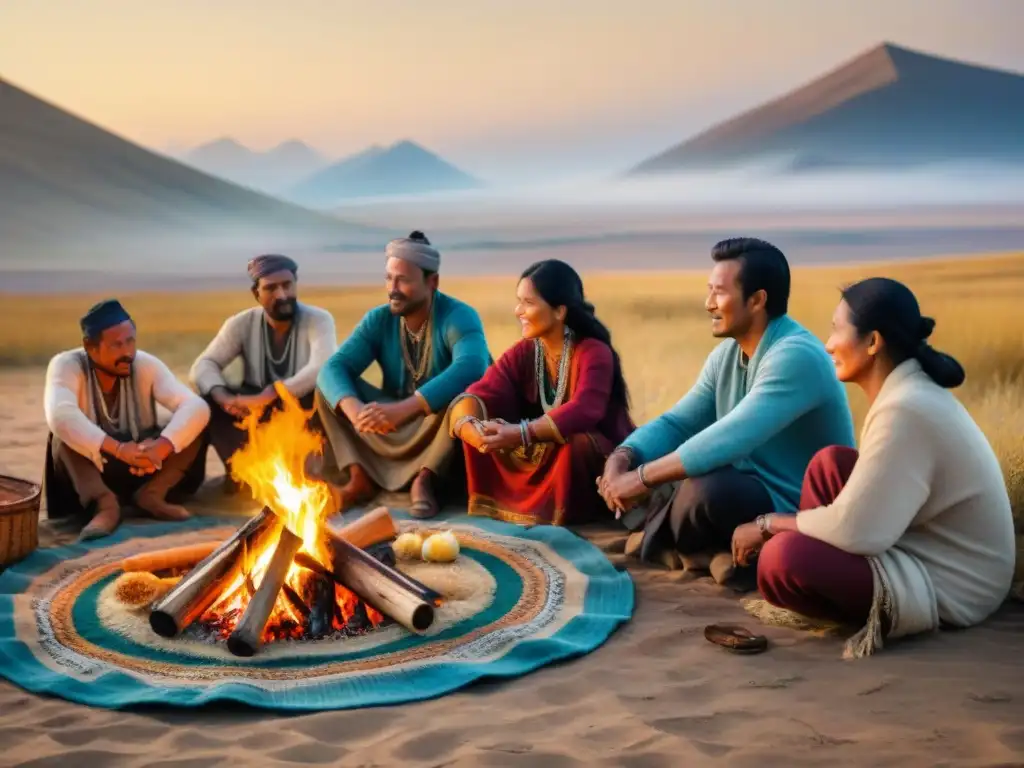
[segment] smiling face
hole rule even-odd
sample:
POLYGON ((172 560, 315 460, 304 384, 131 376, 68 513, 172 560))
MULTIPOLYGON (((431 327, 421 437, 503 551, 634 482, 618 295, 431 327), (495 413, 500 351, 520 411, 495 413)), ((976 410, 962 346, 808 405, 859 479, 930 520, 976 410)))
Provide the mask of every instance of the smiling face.
POLYGON ((129 319, 119 324, 106 329, 94 340, 84 339, 84 346, 94 366, 108 375, 124 378, 131 374, 131 367, 136 355, 136 335, 134 323, 129 319))
POLYGON ((705 306, 711 318, 712 335, 717 338, 735 338, 741 336, 749 330, 758 307, 763 308, 763 299, 758 291, 744 302, 743 289, 739 280, 743 262, 739 259, 727 259, 715 263, 708 280, 708 296, 705 306))
POLYGON ((849 305, 843 300, 838 305, 833 315, 832 331, 826 343, 826 350, 832 357, 836 370, 837 379, 844 382, 855 382, 864 380, 877 362, 884 343, 876 330, 862 335, 855 325, 849 305))
POLYGON ((436 272, 428 277, 420 267, 402 259, 392 257, 387 259, 385 279, 390 311, 397 316, 407 316, 422 308, 429 300, 431 293, 437 288, 438 278, 436 272))
POLYGON ((253 289, 255 297, 269 317, 277 321, 284 321, 291 320, 295 314, 297 304, 295 275, 288 269, 272 273, 260 278, 253 289))
POLYGON ((564 323, 567 311, 566 307, 552 307, 539 294, 530 278, 524 278, 519 283, 517 289, 517 303, 515 309, 515 314, 521 325, 523 338, 532 339, 561 333, 564 328, 564 323))

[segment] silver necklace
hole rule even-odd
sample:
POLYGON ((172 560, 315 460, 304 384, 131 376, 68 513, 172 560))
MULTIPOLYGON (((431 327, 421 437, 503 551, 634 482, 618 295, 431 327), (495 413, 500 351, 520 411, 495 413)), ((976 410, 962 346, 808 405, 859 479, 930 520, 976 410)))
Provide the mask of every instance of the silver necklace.
POLYGON ((539 339, 535 339, 535 374, 538 387, 539 396, 544 414, 560 406, 564 401, 568 384, 568 370, 573 344, 573 335, 570 329, 566 328, 563 340, 562 352, 558 368, 555 390, 554 401, 548 402, 545 384, 546 372, 543 347, 539 339))
POLYGON ((272 352, 271 333, 268 323, 264 322, 264 341, 265 353, 269 361, 274 367, 278 367, 289 357, 294 335, 294 325, 289 328, 286 343, 280 357, 275 357, 272 352))

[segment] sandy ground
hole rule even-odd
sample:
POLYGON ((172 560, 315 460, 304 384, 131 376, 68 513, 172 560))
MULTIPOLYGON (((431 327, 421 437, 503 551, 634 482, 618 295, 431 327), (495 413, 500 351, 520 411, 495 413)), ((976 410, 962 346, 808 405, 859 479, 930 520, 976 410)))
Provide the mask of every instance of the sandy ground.
MULTIPOLYGON (((981 628, 905 642, 863 661, 841 661, 841 642, 786 629, 761 628, 773 643, 766 654, 736 657, 704 640, 703 629, 709 622, 738 621, 757 629, 732 592, 705 580, 687 581, 677 572, 630 566, 638 596, 634 619, 593 654, 506 683, 477 685, 437 700, 405 706, 282 717, 238 707, 113 712, 31 695, 0 680, 0 766, 155 767, 330 765, 349 766, 668 766, 719 763, 742 766, 849 765, 869 766, 1024 765, 1024 608, 1009 604, 981 628)), ((41 406, 42 370, 0 373, 0 472, 38 479, 46 435, 41 406)), ((586 533, 617 562, 624 540, 617 532, 586 533)))

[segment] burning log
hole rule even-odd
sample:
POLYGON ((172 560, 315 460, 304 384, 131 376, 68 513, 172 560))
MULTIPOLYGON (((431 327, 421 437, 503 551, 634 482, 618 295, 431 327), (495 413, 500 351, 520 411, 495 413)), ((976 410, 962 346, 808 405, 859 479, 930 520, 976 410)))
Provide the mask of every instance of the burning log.
POLYGON ((302 545, 302 539, 282 525, 280 535, 273 556, 259 585, 248 605, 241 619, 228 639, 227 644, 229 651, 236 656, 252 656, 260 646, 262 634, 281 592, 294 559, 302 545))
POLYGON ((157 634, 168 638, 176 636, 201 616, 216 600, 238 570, 241 559, 240 555, 244 544, 278 520, 273 512, 265 507, 258 515, 250 519, 187 574, 154 606, 150 614, 150 625, 157 634))
POLYGON ((327 575, 318 575, 313 578, 310 590, 310 599, 311 607, 307 625, 308 633, 311 637, 316 638, 324 637, 332 631, 335 608, 337 604, 334 583, 327 575))
POLYGON ((333 533, 328 535, 327 542, 331 558, 330 571, 332 578, 349 589, 377 610, 412 631, 419 633, 429 628, 433 622, 435 600, 427 601, 419 590, 425 590, 439 599, 438 595, 422 585, 417 589, 410 585, 418 584, 396 570, 383 564, 361 549, 333 533))

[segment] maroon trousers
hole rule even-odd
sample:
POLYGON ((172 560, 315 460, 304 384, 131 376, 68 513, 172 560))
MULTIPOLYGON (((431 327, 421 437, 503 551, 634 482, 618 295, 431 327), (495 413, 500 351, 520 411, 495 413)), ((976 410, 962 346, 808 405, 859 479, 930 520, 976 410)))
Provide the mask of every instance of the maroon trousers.
MULTIPOLYGON (((865 557, 845 552, 831 545, 794 531, 788 531, 775 535, 766 542, 758 557, 757 578, 759 591, 768 602, 812 618, 859 624, 866 622, 873 598, 873 577, 871 567, 865 557)), ((832 504, 846 483, 859 456, 854 448, 831 446, 818 452, 807 467, 802 488, 800 510, 832 504)))

